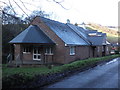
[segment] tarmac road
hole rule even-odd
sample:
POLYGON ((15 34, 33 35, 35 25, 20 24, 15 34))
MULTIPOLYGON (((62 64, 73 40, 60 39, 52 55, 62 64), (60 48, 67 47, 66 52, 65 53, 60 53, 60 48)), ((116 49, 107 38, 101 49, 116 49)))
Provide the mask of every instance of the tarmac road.
POLYGON ((118 82, 119 81, 118 78, 119 80, 118 75, 119 77, 118 71, 119 69, 118 68, 120 65, 117 64, 120 64, 120 63, 118 63, 120 60, 120 58, 115 58, 117 59, 114 59, 111 61, 97 66, 88 70, 84 71, 72 76, 65 78, 65 79, 55 83, 51 85, 47 86, 47 88, 118 88, 118 86, 120 86, 118 82))

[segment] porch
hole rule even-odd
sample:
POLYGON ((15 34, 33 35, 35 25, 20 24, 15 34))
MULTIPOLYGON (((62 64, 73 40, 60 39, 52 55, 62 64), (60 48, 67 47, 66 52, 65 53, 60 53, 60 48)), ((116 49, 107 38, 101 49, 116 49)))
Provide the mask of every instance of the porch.
POLYGON ((34 65, 41 64, 50 64, 54 62, 53 60, 54 58, 54 49, 55 49, 54 45, 48 44, 15 44, 13 45, 14 49, 13 47, 14 50, 11 50, 11 55, 7 58, 9 59, 9 63, 16 65, 21 65, 36 64, 34 65))

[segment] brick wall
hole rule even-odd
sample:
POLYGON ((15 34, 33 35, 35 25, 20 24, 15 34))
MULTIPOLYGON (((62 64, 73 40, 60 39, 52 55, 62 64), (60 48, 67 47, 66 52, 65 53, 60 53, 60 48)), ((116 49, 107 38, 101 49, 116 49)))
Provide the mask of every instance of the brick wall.
POLYGON ((30 23, 33 25, 37 25, 48 37, 56 43, 55 48, 54 57, 53 58, 53 62, 60 63, 64 63, 65 57, 64 59, 65 55, 65 52, 64 54, 65 50, 65 45, 63 41, 64 40, 61 40, 49 27, 39 18, 41 17, 37 17, 30 23))
POLYGON ((68 45, 66 48, 65 61, 66 59, 65 63, 67 63, 71 62, 75 60, 79 60, 89 58, 90 54, 89 53, 89 46, 75 46, 75 55, 70 55, 70 47, 68 45))

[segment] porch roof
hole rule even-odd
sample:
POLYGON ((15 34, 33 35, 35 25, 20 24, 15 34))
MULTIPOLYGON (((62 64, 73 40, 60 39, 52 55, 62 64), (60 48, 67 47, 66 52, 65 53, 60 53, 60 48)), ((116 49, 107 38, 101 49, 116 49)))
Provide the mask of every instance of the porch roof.
POLYGON ((31 25, 26 29, 13 39, 8 43, 33 43, 46 44, 55 44, 48 36, 44 34, 42 30, 39 30, 41 29, 37 26, 35 25, 31 25))

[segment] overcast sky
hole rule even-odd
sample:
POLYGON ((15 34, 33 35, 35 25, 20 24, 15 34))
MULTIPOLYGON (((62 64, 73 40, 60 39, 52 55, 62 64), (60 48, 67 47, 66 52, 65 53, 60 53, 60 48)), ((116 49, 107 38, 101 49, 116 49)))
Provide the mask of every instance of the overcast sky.
MULTIPOLYGON (((103 25, 109 25, 114 26, 112 25, 117 26, 118 24, 118 1, 120 0, 63 0, 65 1, 61 3, 66 9, 63 8, 59 5, 53 2, 51 1, 53 0, 34 0, 34 2, 31 1, 33 0, 23 0, 23 1, 31 3, 37 6, 41 7, 41 9, 49 13, 52 12, 54 13, 52 19, 65 23, 66 23, 67 18, 68 20, 69 18, 71 23, 76 23, 76 22, 80 24, 80 23, 84 22, 88 23, 86 22, 92 22, 97 23, 103 25), (69 10, 66 10, 67 9, 69 10)), ((32 8, 30 5, 26 4, 27 8, 31 10, 37 9, 33 6, 32 8)), ((30 12, 26 10, 27 13, 31 13, 30 12)), ((21 12, 20 10, 17 11, 21 12)), ((59 0, 57 1, 62 1, 60 0, 59 0)), ((22 3, 21 6, 22 8, 22 3)), ((14 4, 13 2, 12 4, 14 4)), ((12 0, 11 1, 12 3, 12 0)))

